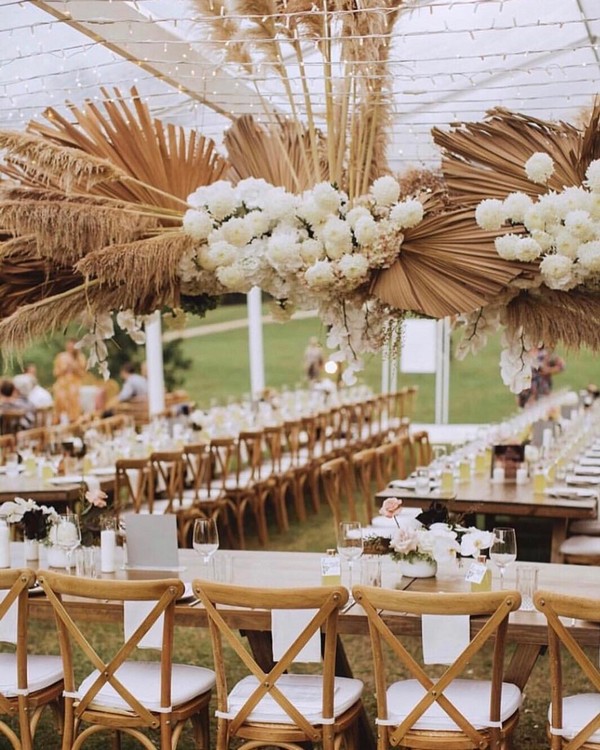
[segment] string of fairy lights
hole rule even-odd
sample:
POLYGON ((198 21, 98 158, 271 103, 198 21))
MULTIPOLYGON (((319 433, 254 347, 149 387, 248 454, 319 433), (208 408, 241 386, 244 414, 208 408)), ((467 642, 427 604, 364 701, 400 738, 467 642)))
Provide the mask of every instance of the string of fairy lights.
MULTIPOLYGON (((47 106, 61 107, 68 100, 80 105, 87 99, 100 100, 100 86, 120 88, 123 93, 136 84, 145 103, 159 116, 196 128, 218 141, 231 119, 243 112, 254 114, 259 121, 274 110, 285 116, 291 110, 277 77, 265 62, 249 76, 240 75, 240 69, 223 63, 222 49, 205 41, 211 19, 192 24, 189 4, 149 0, 119 3, 129 9, 124 21, 112 0, 105 0, 103 17, 85 18, 86 36, 31 3, 20 0, 0 0, 0 127, 21 128, 47 106)), ((431 149, 427 134, 431 127, 463 119, 480 119, 487 108, 500 105, 540 117, 569 120, 581 108, 589 105, 597 91, 599 51, 593 34, 600 31, 600 4, 583 0, 547 0, 543 17, 536 18, 530 3, 514 0, 408 0, 396 24, 389 48, 389 87, 385 90, 394 104, 392 112, 404 135, 420 143, 402 143, 392 127, 391 163, 429 158, 431 149)), ((311 98, 318 116, 325 107, 325 88, 321 81, 322 61, 307 48, 303 67, 311 79, 311 98)), ((295 105, 303 110, 299 67, 289 58, 287 72, 295 105)), ((376 61, 366 56, 354 66, 354 78, 377 79, 376 61)), ((67 19, 75 6, 67 0, 47 2, 67 19)), ((93 7, 94 0, 78 0, 77 8, 93 7)), ((365 49, 381 35, 364 36, 365 49)), ((338 76, 344 72, 339 59, 334 67, 338 76)), ((245 17, 230 15, 243 26, 245 17)))

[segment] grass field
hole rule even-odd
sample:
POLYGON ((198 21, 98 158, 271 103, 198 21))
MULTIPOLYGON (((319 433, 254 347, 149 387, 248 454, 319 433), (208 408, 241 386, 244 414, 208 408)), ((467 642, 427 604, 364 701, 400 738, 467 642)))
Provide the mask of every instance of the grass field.
MULTIPOLYGON (((208 405, 214 398, 222 402, 249 392, 247 328, 184 340, 184 353, 193 360, 193 367, 185 373, 185 387, 199 405, 208 405)), ((494 339, 485 351, 462 362, 452 361, 451 379, 450 420, 454 422, 485 422, 498 420, 515 410, 515 399, 501 383, 498 367, 499 341, 494 339)), ((324 332, 317 318, 264 327, 266 378, 268 386, 290 388, 302 382, 302 353, 310 336, 315 335, 324 340, 324 332)), ((549 686, 547 660, 540 659, 527 688, 515 745, 516 750, 537 750, 548 746, 544 729, 549 686)), ((319 514, 311 516, 305 524, 293 524, 288 534, 281 536, 271 529, 270 549, 322 551, 333 544, 331 517, 323 506, 319 514)), ((556 378, 556 386, 582 387, 599 379, 595 355, 588 352, 576 353, 559 352, 566 358, 566 371, 556 378)), ((365 682, 365 703, 372 719, 375 713, 370 655, 365 639, 355 637, 343 639, 355 674, 365 682)), ((206 631, 180 628, 176 635, 176 658, 181 661, 209 665, 212 659, 206 631)), ((420 388, 416 417, 417 421, 433 421, 434 376, 400 376, 399 385, 417 383, 420 388)), ((45 623, 34 622, 31 627, 33 649, 57 651, 55 632, 45 623)), ((225 307, 209 313, 204 320, 191 320, 189 326, 203 326, 239 319, 245 315, 245 308, 225 307)), ((46 750, 58 750, 60 742, 54 727, 46 716, 41 724, 35 746, 46 750)), ((364 378, 377 392, 380 382, 380 363, 374 358, 364 371, 364 378)), ((100 647, 110 647, 117 637, 116 629, 104 626, 97 631, 96 640, 100 647)), ((91 740, 85 747, 100 750, 108 746, 107 739, 91 740)), ((187 733, 180 744, 181 750, 188 750, 193 746, 187 733)), ((484 662, 474 665, 474 671, 486 671, 484 662)), ((137 746, 126 739, 122 744, 125 750, 137 746)), ((5 740, 0 739, 0 750, 8 747, 5 740)), ((257 546, 255 538, 251 537, 249 546, 257 546)), ((36 356, 48 356, 38 348, 36 356)), ((579 685, 573 681, 573 689, 579 689, 579 685)))

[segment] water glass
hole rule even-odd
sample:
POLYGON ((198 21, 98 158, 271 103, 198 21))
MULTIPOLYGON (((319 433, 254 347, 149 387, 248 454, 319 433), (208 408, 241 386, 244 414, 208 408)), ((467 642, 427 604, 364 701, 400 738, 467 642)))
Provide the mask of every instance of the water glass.
POLYGON ((95 578, 97 575, 97 565, 98 547, 92 546, 86 546, 84 547, 78 547, 75 551, 75 567, 76 575, 79 577, 95 578))
POLYGON ((196 552, 203 557, 204 564, 208 564, 219 546, 219 537, 216 523, 213 518, 200 518, 195 520, 193 531, 193 547, 196 552))
POLYGON ((493 529, 494 539, 490 548, 490 558, 495 565, 497 565, 500 571, 500 588, 504 589, 504 582, 505 568, 517 559, 517 546, 515 529, 508 527, 497 527, 493 529))
POLYGON ((362 525, 358 522, 341 522, 338 526, 337 546, 338 552, 342 558, 346 559, 348 563, 349 575, 349 584, 348 588, 351 590, 353 583, 353 563, 362 555, 364 546, 362 532, 362 525))
POLYGON ((420 496, 429 494, 430 488, 430 480, 429 469, 426 467, 417 467, 415 471, 415 494, 420 496))
POLYGON ((375 555, 367 555, 362 558, 361 563, 361 580, 364 585, 377 587, 381 587, 382 583, 382 563, 381 556, 375 555))
POLYGON ((538 569, 533 566, 519 566, 516 572, 516 585, 517 589, 521 594, 522 602, 519 610, 528 611, 534 611, 535 607, 533 601, 533 597, 537 589, 538 583, 538 569))

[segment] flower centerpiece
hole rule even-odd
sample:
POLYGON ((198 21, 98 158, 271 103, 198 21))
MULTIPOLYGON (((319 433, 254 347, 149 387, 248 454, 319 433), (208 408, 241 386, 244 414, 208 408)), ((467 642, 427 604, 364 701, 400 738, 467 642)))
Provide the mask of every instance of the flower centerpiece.
POLYGON ((398 498, 389 498, 384 501, 379 514, 393 520, 395 524, 390 537, 372 537, 367 540, 367 547, 370 552, 389 554, 399 564, 403 575, 414 577, 431 577, 436 574, 438 563, 453 560, 459 557, 478 557, 482 550, 488 549, 493 540, 493 533, 451 522, 445 508, 433 504, 428 510, 416 517, 401 515, 402 507, 402 500, 398 498))
POLYGON ((47 539, 52 524, 58 515, 55 509, 43 505, 41 506, 31 499, 17 497, 12 501, 6 501, 0 507, 0 517, 4 518, 8 524, 17 524, 21 527, 25 545, 25 560, 34 560, 38 558, 38 543, 47 539))

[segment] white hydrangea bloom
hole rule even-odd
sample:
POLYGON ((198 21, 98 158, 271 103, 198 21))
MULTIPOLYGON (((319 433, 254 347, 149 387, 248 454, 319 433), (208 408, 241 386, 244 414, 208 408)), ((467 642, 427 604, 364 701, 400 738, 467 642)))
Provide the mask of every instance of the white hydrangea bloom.
POLYGON ((523 223, 530 232, 536 230, 536 229, 544 231, 546 227, 546 218, 544 210, 539 205, 535 204, 526 212, 523 223))
POLYGON ((495 240, 495 248, 499 255, 506 260, 517 260, 517 252, 519 245, 519 236, 514 234, 507 234, 497 237, 495 240))
POLYGON ((300 256, 307 265, 311 265, 318 260, 322 259, 324 255, 324 248, 321 242, 315 239, 310 239, 310 238, 303 241, 300 248, 300 256))
POLYGON ((328 256, 332 260, 339 259, 344 253, 351 252, 352 248, 352 238, 351 229, 347 222, 334 216, 327 220, 321 230, 321 238, 328 256))
POLYGON ((544 152, 536 152, 525 162, 525 171, 528 178, 537 184, 546 184, 554 171, 554 163, 550 155, 544 152))
POLYGON ((563 220, 570 211, 581 210, 589 212, 593 203, 593 195, 581 187, 570 186, 555 196, 555 200, 560 207, 560 215, 563 220))
POLYGON ((598 193, 600 192, 600 159, 590 162, 586 171, 586 183, 591 191, 598 193))
POLYGON ((314 186, 311 192, 312 197, 316 205, 328 214, 334 214, 339 211, 341 203, 341 197, 339 192, 330 184, 325 181, 314 186))
POLYGON ((238 206, 238 201, 235 190, 229 182, 223 181, 219 181, 210 185, 206 193, 206 206, 213 217, 218 220, 221 221, 235 212, 238 206))
POLYGON ((400 193, 400 185, 394 178, 388 175, 379 178, 372 184, 370 192, 376 204, 380 206, 390 206, 398 201, 400 193))
POLYGON ((581 241, 573 234, 565 229, 561 229, 555 236, 555 245, 557 253, 571 259, 575 259, 581 241))
POLYGON ((311 196, 311 197, 302 200, 301 204, 298 207, 298 216, 303 219, 314 228, 316 228, 323 224, 329 217, 328 212, 318 205, 311 196))
POLYGON ((247 293, 251 289, 253 285, 249 277, 248 277, 242 264, 236 262, 231 265, 217 268, 216 275, 220 283, 229 290, 243 293, 247 293))
POLYGON ((400 228, 411 228, 416 226, 422 221, 424 213, 423 204, 418 200, 414 199, 410 199, 397 204, 393 206, 390 212, 390 220, 400 228))
POLYGON ((578 261, 581 266, 588 271, 592 272, 596 272, 600 271, 600 241, 590 241, 580 245, 578 251, 578 261))
POLYGON ((323 289, 331 287, 335 282, 335 276, 332 264, 326 260, 317 261, 317 262, 305 271, 304 277, 308 286, 314 289, 323 289))
POLYGON ((584 210, 572 210, 565 216, 565 226, 567 230, 578 237, 581 241, 586 242, 595 238, 596 234, 596 227, 588 212, 584 210))
POLYGON ((225 241, 237 247, 243 247, 249 243, 253 236, 251 226, 247 219, 234 217, 228 220, 222 224, 221 229, 222 236, 225 241))
POLYGON ((203 268, 210 271, 215 271, 218 267, 231 265, 237 258, 239 254, 238 248, 224 241, 220 241, 201 249, 199 256, 200 262, 203 268))
POLYGON ((197 210, 191 209, 185 212, 183 220, 183 231, 195 239, 202 241, 206 240, 213 228, 213 221, 210 215, 204 210, 197 210))
POLYGON ((259 237, 268 232, 271 225, 269 218, 265 212, 254 210, 247 214, 244 219, 251 237, 259 237))
POLYGON ((356 240, 361 245, 369 245, 374 242, 377 236, 377 224, 372 216, 368 215, 359 218, 353 227, 356 240))
POLYGON ((531 236, 534 241, 539 245, 542 251, 548 251, 553 245, 554 241, 554 237, 550 234, 542 230, 536 230, 531 231, 531 236))
POLYGON ((269 221, 275 223, 283 220, 294 221, 299 204, 299 198, 292 194, 288 193, 282 188, 278 188, 269 192, 268 199, 263 209, 265 214, 269 221))
POLYGON ((503 202, 503 212, 505 217, 515 223, 522 223, 526 213, 533 205, 532 199, 527 194, 520 192, 516 192, 508 195, 503 202))
POLYGON ((301 246, 297 243, 297 234, 293 231, 286 232, 282 231, 272 235, 267 242, 267 257, 270 264, 280 273, 284 275, 288 273, 293 273, 299 270, 302 266, 302 259, 300 255, 300 250, 301 246))
POLYGON ((569 286, 573 279, 573 275, 574 263, 570 258, 564 255, 546 255, 540 263, 540 271, 544 279, 544 283, 551 289, 563 289, 569 286))
POLYGON ((542 249, 540 245, 535 240, 530 237, 519 238, 517 245, 516 254, 517 259, 524 262, 531 262, 535 260, 540 256, 542 249))
POLYGON ((364 256, 358 253, 352 254, 345 254, 338 260, 338 268, 341 274, 346 278, 353 281, 363 280, 367 276, 369 269, 368 261, 364 256))
POLYGON ((348 211, 345 217, 346 221, 350 224, 351 228, 354 229, 358 220, 364 217, 372 217, 371 213, 366 207, 362 206, 356 206, 348 211))
POLYGON ((237 183, 235 190, 238 196, 239 201, 245 205, 248 210, 265 207, 267 199, 273 191, 273 185, 260 178, 247 178, 237 183))
POLYGON ((475 213, 475 218, 476 222, 481 229, 488 231, 494 231, 499 230, 506 220, 504 202, 496 199, 487 199, 480 202, 477 207, 475 213))

